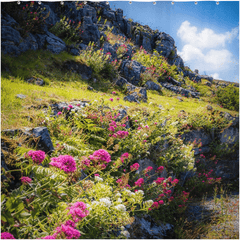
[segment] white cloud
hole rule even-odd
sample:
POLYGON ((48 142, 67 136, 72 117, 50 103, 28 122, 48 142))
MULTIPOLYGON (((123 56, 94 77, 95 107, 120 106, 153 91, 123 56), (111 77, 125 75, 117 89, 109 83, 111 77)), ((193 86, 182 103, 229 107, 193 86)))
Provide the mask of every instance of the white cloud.
POLYGON ((214 74, 209 75, 213 77, 213 79, 222 80, 224 80, 220 78, 218 73, 214 73, 214 74))
POLYGON ((183 47, 181 51, 178 51, 178 53, 182 58, 186 64, 186 65, 190 65, 190 69, 198 69, 201 75, 205 72, 215 72, 214 74, 219 80, 221 75, 225 72, 230 70, 233 66, 234 56, 230 51, 226 49, 226 45, 232 41, 233 39, 237 37, 239 32, 238 27, 231 30, 231 31, 219 34, 208 28, 204 28, 203 30, 199 30, 196 26, 192 26, 187 20, 181 24, 177 34, 185 45, 183 47))
POLYGON ((206 28, 205 27, 202 31, 198 31, 197 27, 193 26, 191 26, 190 22, 186 21, 184 21, 181 25, 177 33, 178 37, 180 37, 182 41, 186 43, 199 48, 202 49, 208 48, 225 47, 226 42, 231 42, 234 38, 238 36, 238 27, 235 28, 230 31, 232 32, 227 32, 223 34, 219 34, 215 33, 212 29, 206 28))

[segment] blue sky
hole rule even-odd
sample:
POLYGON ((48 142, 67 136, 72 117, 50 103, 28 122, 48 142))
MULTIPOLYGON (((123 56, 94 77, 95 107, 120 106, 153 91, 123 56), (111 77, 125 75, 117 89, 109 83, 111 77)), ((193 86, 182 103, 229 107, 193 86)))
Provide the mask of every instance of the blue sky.
POLYGON ((161 32, 165 32, 174 38, 178 50, 178 54, 183 58, 185 65, 190 67, 193 70, 198 69, 200 74, 204 74, 211 75, 217 79, 221 79, 234 82, 239 82, 239 1, 220 1, 218 6, 215 1, 198 1, 196 6, 193 2, 174 2, 173 6, 170 1, 156 1, 156 5, 153 5, 153 2, 133 2, 129 5, 129 1, 110 1, 110 7, 114 10, 119 8, 123 9, 123 15, 143 25, 147 25, 154 30, 158 29, 161 32))

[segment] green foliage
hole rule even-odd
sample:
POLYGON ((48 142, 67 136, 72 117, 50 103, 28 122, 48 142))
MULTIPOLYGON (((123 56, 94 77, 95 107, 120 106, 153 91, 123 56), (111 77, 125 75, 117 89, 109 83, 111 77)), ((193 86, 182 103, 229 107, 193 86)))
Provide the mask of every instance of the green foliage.
POLYGON ((141 75, 141 85, 144 85, 147 80, 151 80, 157 83, 159 81, 165 81, 167 77, 170 77, 177 78, 177 69, 175 65, 169 65, 164 57, 159 54, 155 49, 153 53, 154 54, 148 54, 145 50, 141 49, 135 53, 132 58, 132 59, 137 61, 147 67, 147 70, 143 73, 141 75))
POLYGON ((21 34, 22 37, 27 37, 29 32, 30 33, 36 34, 40 34, 44 33, 43 28, 43 27, 45 23, 45 19, 49 17, 50 12, 49 12, 45 15, 41 14, 45 9, 46 8, 36 7, 36 6, 34 1, 31 1, 30 4, 19 5, 14 3, 9 3, 5 5, 3 5, 3 9, 5 9, 7 13, 11 16, 18 22, 20 27, 16 26, 17 30, 19 30, 21 34))
POLYGON ((218 103, 222 105, 223 107, 228 109, 231 110, 239 111, 239 88, 234 86, 235 85, 231 84, 224 88, 223 87, 219 87, 216 93, 217 96, 216 96, 218 103))
POLYGON ((61 38, 68 44, 73 43, 71 42, 78 43, 81 41, 81 35, 83 31, 81 29, 81 22, 75 23, 73 20, 73 22, 64 16, 64 17, 51 28, 48 30, 51 32, 60 38, 61 38))
POLYGON ((104 54, 104 51, 101 49, 95 51, 94 47, 95 45, 94 43, 90 43, 88 47, 85 51, 82 51, 82 54, 76 58, 77 61, 84 62, 87 66, 91 67, 96 77, 100 78, 101 77, 109 79, 109 78, 113 78, 117 73, 114 67, 115 66, 110 63, 110 53, 104 54))

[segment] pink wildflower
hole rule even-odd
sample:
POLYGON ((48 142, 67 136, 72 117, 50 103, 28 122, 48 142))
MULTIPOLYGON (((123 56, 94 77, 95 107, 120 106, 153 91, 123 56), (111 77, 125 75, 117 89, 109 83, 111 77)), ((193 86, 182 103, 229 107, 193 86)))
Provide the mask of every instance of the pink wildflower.
POLYGON ((165 196, 163 192, 162 194, 161 194, 157 197, 161 198, 165 196))
POLYGON ((42 239, 56 239, 55 236, 49 235, 46 236, 41 238, 42 239))
MULTIPOLYGON (((60 236, 64 235, 66 239, 79 239, 79 238, 81 235, 79 231, 68 225, 66 225, 62 224, 61 227, 57 227, 56 229, 56 233, 52 236, 59 238, 57 235, 61 235, 60 236)), ((61 238, 63 237, 59 237, 61 238)))
POLYGON ((117 100, 118 101, 121 99, 118 97, 117 100))
POLYGON ((68 108, 72 109, 74 107, 72 105, 68 105, 68 108))
POLYGON ((129 157, 129 153, 125 152, 127 153, 122 154, 120 158, 123 164, 125 162, 123 161, 129 157))
POLYGON ((57 115, 61 115, 62 113, 63 112, 58 112, 57 115))
POLYGON ((141 187, 142 184, 144 184, 144 180, 145 179, 141 178, 139 179, 135 182, 135 186, 137 186, 141 187))
POLYGON ((60 170, 64 170, 67 173, 76 171, 76 163, 73 157, 68 155, 60 155, 59 157, 55 157, 51 158, 51 162, 49 164, 56 167, 62 169, 60 170))
POLYGON ((88 212, 87 207, 85 203, 81 202, 77 202, 73 204, 74 205, 69 208, 69 210, 70 210, 68 214, 70 215, 70 213, 75 223, 81 221, 82 219, 83 218, 89 215, 89 210, 88 212))
POLYGON ((154 202, 151 207, 152 208, 153 208, 157 209, 159 206, 158 202, 154 202))
POLYGON ((3 232, 2 234, 1 232, 1 239, 15 239, 13 235, 7 232, 3 232))
POLYGON ((149 166, 144 170, 144 174, 146 175, 146 173, 152 171, 153 169, 153 167, 149 166))
POLYGON ((114 92, 113 90, 112 94, 116 94, 115 90, 114 92))
POLYGON ((44 152, 40 150, 36 151, 31 150, 26 154, 31 157, 34 163, 41 164, 45 158, 46 157, 45 152, 44 152))
POLYGON ((163 205, 164 203, 163 199, 162 201, 161 199, 158 203, 160 204, 158 205, 163 205))
POLYGON ((94 174, 94 176, 98 176, 99 178, 99 174, 94 174))
POLYGON ((120 131, 116 132, 116 135, 121 139, 127 137, 129 133, 127 132, 129 131, 120 131))
POLYGON ((102 162, 107 163, 111 162, 111 157, 109 153, 105 150, 104 149, 100 149, 96 151, 91 155, 89 157, 92 161, 99 162, 99 161, 102 162))
POLYGON ((21 182, 24 184, 31 183, 32 181, 32 179, 28 177, 21 177, 21 182))
POLYGON ((159 173, 160 173, 165 169, 163 168, 165 167, 162 166, 158 167, 156 171, 159 173))
POLYGON ((140 165, 137 163, 136 163, 132 165, 131 164, 130 169, 132 171, 137 171, 139 169, 140 165))
POLYGON ((161 177, 163 178, 158 177, 157 180, 153 181, 156 182, 157 185, 161 184, 165 179, 166 178, 161 177))
POLYGON ((108 100, 113 101, 113 98, 111 98, 108 100))

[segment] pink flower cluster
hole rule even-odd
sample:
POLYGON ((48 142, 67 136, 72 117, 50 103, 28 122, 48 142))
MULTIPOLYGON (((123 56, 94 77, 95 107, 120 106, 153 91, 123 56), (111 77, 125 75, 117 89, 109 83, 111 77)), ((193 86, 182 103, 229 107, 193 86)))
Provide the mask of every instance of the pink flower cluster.
POLYGON ((45 158, 46 157, 45 152, 44 152, 40 150, 36 151, 31 150, 26 154, 31 157, 34 163, 41 164, 45 158))
POLYGON ((152 169, 153 171, 153 167, 149 166, 145 169, 144 170, 144 174, 145 174, 151 171, 152 169))
POLYGON ((176 186, 178 184, 179 180, 177 179, 175 179, 171 182, 172 186, 176 186))
POLYGON ((111 162, 111 157, 109 153, 105 150, 104 149, 100 149, 96 151, 91 155, 89 156, 89 160, 90 159, 94 162, 95 162, 94 166, 97 163, 99 165, 102 163, 105 167, 106 165, 104 164, 111 162))
POLYGON ((117 132, 112 135, 113 137, 122 139, 128 136, 129 132, 128 134, 128 131, 119 131, 117 132))
POLYGON ((163 168, 165 167, 161 166, 157 168, 156 172, 160 173, 165 169, 163 168))
POLYGON ((131 164, 130 169, 132 171, 137 171, 139 169, 140 165, 137 163, 136 163, 132 165, 131 164))
POLYGON ((129 153, 125 152, 127 153, 122 154, 120 158, 123 164, 125 162, 123 161, 129 157, 129 153))
POLYGON ((164 201, 162 200, 158 201, 157 203, 157 201, 152 204, 151 208, 156 209, 158 209, 160 205, 163 205, 164 203, 164 201))
POLYGON ((62 226, 56 228, 56 233, 54 233, 52 237, 56 238, 60 238, 56 236, 60 235, 62 239, 62 235, 64 235, 66 239, 79 239, 79 238, 81 235, 79 231, 68 225, 64 224, 60 225, 62 226))
POLYGON ((51 162, 49 164, 58 168, 65 171, 66 173, 73 172, 76 170, 76 163, 73 157, 68 155, 60 155, 59 157, 55 157, 51 158, 51 162))
POLYGON ((32 181, 32 179, 28 177, 23 177, 22 176, 21 181, 23 184, 31 183, 32 181))
POLYGON ((1 232, 1 239, 15 239, 13 235, 7 232, 3 232, 2 234, 1 232))
POLYGON ((72 216, 74 222, 76 223, 82 220, 82 218, 83 218, 89 215, 89 210, 88 212, 87 207, 85 203, 81 202, 77 202, 73 204, 69 209, 70 210, 68 214, 72 216))
POLYGON ((164 177, 160 178, 159 176, 157 179, 158 180, 153 181, 156 182, 157 185, 159 185, 166 179, 164 177))
POLYGON ((145 179, 141 178, 139 179, 135 182, 135 186, 137 186, 141 187, 142 184, 144 184, 144 180, 145 179))

